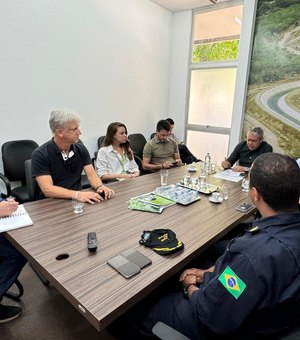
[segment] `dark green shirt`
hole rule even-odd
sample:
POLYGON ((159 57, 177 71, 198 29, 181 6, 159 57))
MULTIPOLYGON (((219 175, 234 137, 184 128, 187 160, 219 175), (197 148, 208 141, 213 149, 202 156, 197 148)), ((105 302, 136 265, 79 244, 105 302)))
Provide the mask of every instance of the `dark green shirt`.
POLYGON ((273 151, 273 147, 266 142, 264 141, 263 140, 258 149, 252 151, 248 149, 247 142, 245 141, 240 143, 235 147, 235 148, 227 160, 230 162, 231 166, 233 166, 238 160, 240 166, 251 167, 252 164, 255 159, 260 155, 264 153, 271 152, 273 151))

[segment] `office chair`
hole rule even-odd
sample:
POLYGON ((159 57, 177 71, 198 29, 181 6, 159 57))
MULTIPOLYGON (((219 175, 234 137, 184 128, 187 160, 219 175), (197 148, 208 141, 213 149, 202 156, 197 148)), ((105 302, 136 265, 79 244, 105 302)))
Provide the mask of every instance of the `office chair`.
MULTIPOLYGON (((152 329, 152 333, 160 339, 163 340, 189 340, 189 338, 184 335, 171 327, 167 325, 162 322, 158 321, 152 329)), ((287 340, 300 340, 300 324, 299 324, 292 327, 291 328, 275 334, 263 337, 259 337, 259 339, 266 338, 266 339, 287 340)), ((236 334, 236 336, 233 335, 228 337, 225 336, 224 339, 239 340, 237 339, 252 340, 257 340, 258 336, 255 334, 244 334, 242 335, 236 334)))
POLYGON ((16 301, 18 301, 23 294, 24 293, 24 289, 21 283, 17 278, 13 285, 15 285, 18 291, 17 292, 11 291, 7 291, 4 295, 4 296, 12 299, 16 301))
POLYGON ((29 201, 28 189, 27 188, 25 170, 25 160, 30 159, 32 152, 39 146, 36 142, 32 140, 17 140, 4 143, 1 148, 4 172, 5 177, 11 182, 15 182, 17 181, 21 182, 21 186, 11 189, 10 184, 7 190, 9 192, 8 196, 10 195, 14 196, 19 203, 23 203, 29 201))
POLYGON ((99 150, 102 146, 103 143, 106 136, 100 136, 97 141, 98 149, 99 150))
POLYGON ((92 159, 94 167, 95 168, 97 167, 95 166, 98 154, 99 149, 101 148, 105 138, 105 136, 100 136, 97 140, 97 144, 98 150, 94 152, 94 158, 92 159))
POLYGON ((152 333, 162 340, 171 340, 169 339, 176 340, 189 340, 189 338, 184 335, 171 327, 162 322, 158 321, 154 326, 152 329, 152 333))
POLYGON ((140 173, 141 175, 149 173, 149 171, 143 170, 142 165, 143 151, 144 147, 147 142, 146 138, 141 134, 139 133, 137 133, 133 134, 127 135, 130 143, 130 148, 132 149, 136 163, 137 163, 140 169, 140 173))
POLYGON ((25 161, 25 173, 27 186, 29 199, 30 201, 34 201, 39 199, 39 189, 38 184, 35 178, 32 177, 31 159, 25 161))
POLYGON ((5 174, 0 173, 0 181, 4 184, 0 184, 0 202, 2 198, 5 198, 11 196, 11 188, 9 180, 3 175, 5 174), (5 188, 5 192, 2 191, 3 188, 5 188))
POLYGON ((134 133, 136 134, 132 134, 128 135, 129 143, 130 141, 130 146, 134 154, 135 155, 142 159, 143 155, 143 149, 145 145, 147 142, 146 138, 143 135, 139 133, 134 133))
MULTIPOLYGON (((81 186, 83 189, 90 188, 91 185, 90 184, 88 180, 86 175, 84 174, 82 174, 81 177, 81 186)), ((78 143, 82 144, 83 146, 84 144, 80 138, 78 142, 78 143)), ((92 164, 94 167, 94 162, 92 158, 92 164)))
POLYGON ((155 132, 151 134, 150 139, 150 140, 154 138, 156 134, 156 132, 155 132))

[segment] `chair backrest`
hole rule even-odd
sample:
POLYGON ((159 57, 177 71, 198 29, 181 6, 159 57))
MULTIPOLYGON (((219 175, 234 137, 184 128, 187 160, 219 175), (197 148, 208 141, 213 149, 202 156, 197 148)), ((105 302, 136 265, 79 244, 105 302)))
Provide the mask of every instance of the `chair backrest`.
POLYGON ((100 136, 97 141, 98 149, 100 149, 101 148, 103 143, 106 136, 100 136))
POLYGON ((34 201, 38 199, 39 193, 39 189, 38 184, 35 178, 32 177, 31 159, 29 159, 25 161, 25 168, 26 182, 28 193, 29 199, 30 201, 34 201))
POLYGON ((26 159, 31 159, 31 155, 34 150, 39 146, 35 141, 31 140, 16 140, 14 141, 10 141, 3 144, 1 148, 2 154, 4 174, 8 179, 10 181, 20 181, 24 184, 26 182, 25 167, 24 163, 26 159))
POLYGON ((11 186, 9 181, 1 172, 0 175, 0 190, 1 188, 0 195, 0 201, 3 198, 9 197, 11 194, 11 186), (5 190, 3 193, 3 188, 5 188, 5 190))
POLYGON ((156 134, 156 132, 155 132, 151 134, 150 139, 153 139, 156 134))
POLYGON ((130 134, 128 137, 130 144, 130 146, 135 155, 137 155, 141 160, 143 156, 143 149, 145 145, 147 142, 146 138, 141 134, 140 133, 136 133, 134 134, 130 134))

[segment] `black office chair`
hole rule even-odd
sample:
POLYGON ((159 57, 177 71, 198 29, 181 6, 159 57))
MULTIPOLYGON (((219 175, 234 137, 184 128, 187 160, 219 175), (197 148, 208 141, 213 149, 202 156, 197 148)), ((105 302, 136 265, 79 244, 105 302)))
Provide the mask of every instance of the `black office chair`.
POLYGON ((171 340, 169 339, 176 340, 189 340, 189 338, 184 335, 171 327, 159 321, 159 322, 156 323, 152 329, 152 333, 162 340, 171 340))
POLYGON ((97 141, 98 149, 99 150, 102 146, 103 143, 106 136, 100 136, 97 141))
POLYGON ((32 152, 39 146, 36 142, 32 140, 17 140, 4 143, 1 148, 4 172, 5 177, 11 182, 21 182, 21 186, 11 189, 10 184, 8 188, 9 193, 8 196, 10 195, 14 196, 19 203, 23 203, 29 201, 28 189, 27 188, 25 170, 25 160, 30 159, 32 152))
POLYGON ((137 133, 133 134, 127 135, 130 143, 130 148, 132 149, 136 163, 137 163, 140 169, 140 174, 142 175, 151 173, 149 171, 143 170, 142 166, 143 152, 144 147, 147 142, 146 138, 141 134, 140 133, 137 133))
POLYGON ((4 295, 4 296, 12 299, 16 301, 18 301, 23 294, 24 293, 24 289, 20 281, 17 279, 14 283, 12 287, 13 287, 13 290, 7 291, 4 295), (17 292, 16 290, 17 288, 17 292))
MULTIPOLYGON (((163 340, 189 340, 189 338, 184 335, 171 327, 159 321, 154 326, 152 329, 152 333, 160 339, 163 340)), ((291 328, 278 333, 273 335, 266 336, 266 339, 287 340, 300 340, 300 323, 291 328)), ((248 334, 238 335, 238 334, 234 336, 224 337, 224 339, 232 339, 257 340, 258 336, 254 334, 248 334)), ((260 340, 264 337, 259 337, 260 340)))
POLYGON ((147 142, 146 138, 141 134, 139 133, 134 133, 136 134, 132 134, 128 135, 129 143, 130 141, 130 146, 135 155, 142 159, 143 155, 143 151, 144 147, 147 142))
POLYGON ((155 137, 156 133, 157 132, 155 132, 151 134, 150 139, 153 139, 155 137))
MULTIPOLYGON (((81 186, 83 189, 90 188, 91 185, 90 184, 86 175, 84 174, 82 174, 81 177, 81 186)), ((83 145, 84 145, 84 144, 80 138, 78 142, 79 143, 83 145)), ((94 167, 94 161, 92 158, 92 164, 94 167)))
POLYGON ((105 136, 100 136, 97 141, 97 144, 98 150, 94 152, 94 158, 91 160, 93 160, 93 164, 96 169, 96 166, 95 165, 98 154, 99 149, 101 148, 105 138, 105 136))
POLYGON ((35 178, 32 177, 31 159, 25 161, 25 173, 27 186, 29 198, 30 201, 34 201, 40 199, 39 194, 39 189, 38 184, 35 178))
POLYGON ((1 190, 1 194, 0 201, 1 199, 1 198, 5 198, 11 196, 11 186, 9 180, 3 175, 5 174, 0 173, 0 180, 3 184, 0 185, 1 190), (5 188, 5 190, 3 193, 2 189, 5 188))

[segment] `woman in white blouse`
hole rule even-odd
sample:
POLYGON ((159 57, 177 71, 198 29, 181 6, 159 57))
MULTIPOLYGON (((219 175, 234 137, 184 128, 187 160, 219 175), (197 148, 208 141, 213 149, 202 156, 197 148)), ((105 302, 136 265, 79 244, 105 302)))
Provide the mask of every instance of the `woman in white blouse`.
POLYGON ((127 129, 124 124, 117 122, 113 122, 108 126, 106 135, 103 144, 98 153, 96 164, 97 172, 101 179, 105 181, 130 179, 139 176, 139 169, 134 159, 132 151, 129 146, 129 142, 127 136, 127 129))

